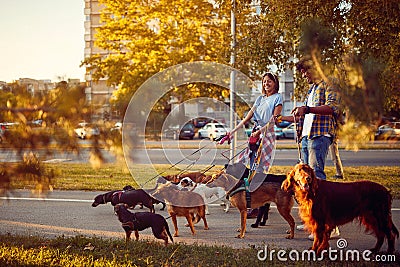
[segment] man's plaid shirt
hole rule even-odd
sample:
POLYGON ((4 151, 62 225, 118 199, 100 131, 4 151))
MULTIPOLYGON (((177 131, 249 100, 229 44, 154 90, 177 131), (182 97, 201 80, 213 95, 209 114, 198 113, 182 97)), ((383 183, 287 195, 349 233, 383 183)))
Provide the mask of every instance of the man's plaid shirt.
MULTIPOLYGON (((339 113, 338 105, 339 97, 337 90, 333 86, 329 86, 326 82, 322 81, 312 85, 309 89, 307 95, 305 99, 304 105, 307 105, 307 100, 314 86, 315 88, 314 96, 312 100, 313 106, 318 106, 327 105, 332 108, 334 114, 330 115, 326 115, 314 114, 314 117, 311 130, 308 138, 311 139, 315 137, 326 135, 330 135, 334 138, 337 133, 337 129, 338 127, 336 118, 338 117, 339 113)), ((301 138, 304 120, 304 116, 302 116, 299 121, 297 129, 298 136, 301 138)))

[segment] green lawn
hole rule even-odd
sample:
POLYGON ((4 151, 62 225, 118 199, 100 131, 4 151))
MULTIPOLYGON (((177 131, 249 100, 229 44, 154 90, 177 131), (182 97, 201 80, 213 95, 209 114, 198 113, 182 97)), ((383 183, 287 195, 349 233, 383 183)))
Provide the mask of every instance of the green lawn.
MULTIPOLYGON (((55 170, 56 174, 56 178, 53 184, 53 189, 68 190, 112 190, 119 189, 128 184, 137 187, 140 185, 146 184, 145 188, 151 188, 154 186, 157 173, 166 174, 178 173, 180 165, 171 169, 171 165, 136 165, 129 171, 124 164, 107 164, 98 169, 93 169, 87 164, 74 164, 64 163, 62 164, 47 164, 46 166, 55 170)), ((362 166, 358 167, 345 167, 344 170, 346 178, 345 181, 369 180, 374 181, 383 185, 390 189, 394 198, 400 198, 400 166, 388 167, 377 167, 362 166)), ((286 173, 290 171, 291 166, 272 166, 271 173, 286 173)), ((26 188, 32 185, 20 181, 13 184, 13 188, 26 188)), ((334 175, 334 167, 326 167, 326 171, 328 178, 334 175)), ((196 165, 196 168, 191 169, 191 171, 198 170, 205 170, 207 166, 196 165)), ((216 166, 207 172, 212 173, 222 169, 222 166, 216 166)))

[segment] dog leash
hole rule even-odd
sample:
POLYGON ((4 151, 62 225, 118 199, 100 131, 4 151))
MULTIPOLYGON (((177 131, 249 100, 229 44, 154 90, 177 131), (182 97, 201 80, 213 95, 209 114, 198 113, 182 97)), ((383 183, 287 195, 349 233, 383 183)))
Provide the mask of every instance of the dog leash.
MULTIPOLYGON (((191 163, 185 168, 180 171, 177 176, 179 177, 181 174, 191 169, 200 159, 200 157, 198 157, 195 161, 191 163)), ((205 171, 201 171, 199 172, 204 173, 216 165, 213 165, 212 167, 208 169, 207 170, 207 167, 205 171)), ((210 147, 209 150, 208 148, 204 154, 205 156, 211 149, 210 147)), ((207 144, 206 146, 202 147, 204 148, 208 146, 207 144)))
POLYGON ((295 114, 293 114, 294 124, 294 130, 296 134, 296 139, 298 154, 298 163, 303 163, 303 161, 301 155, 300 141, 299 134, 297 130, 297 126, 295 114))
POLYGON ((143 185, 142 188, 147 184, 156 178, 160 176, 166 172, 167 170, 171 169, 188 158, 189 157, 197 153, 209 145, 210 144, 206 144, 193 152, 189 155, 185 157, 179 161, 172 165, 170 167, 147 180, 143 185))

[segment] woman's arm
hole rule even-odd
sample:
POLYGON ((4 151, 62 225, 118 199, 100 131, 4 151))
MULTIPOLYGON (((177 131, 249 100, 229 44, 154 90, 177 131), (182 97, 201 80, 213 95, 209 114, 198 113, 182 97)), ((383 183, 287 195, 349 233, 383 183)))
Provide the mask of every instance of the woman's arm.
POLYGON ((250 121, 253 116, 255 107, 252 107, 244 119, 229 133, 227 133, 231 135, 233 134, 239 129, 243 127, 248 121, 250 121))

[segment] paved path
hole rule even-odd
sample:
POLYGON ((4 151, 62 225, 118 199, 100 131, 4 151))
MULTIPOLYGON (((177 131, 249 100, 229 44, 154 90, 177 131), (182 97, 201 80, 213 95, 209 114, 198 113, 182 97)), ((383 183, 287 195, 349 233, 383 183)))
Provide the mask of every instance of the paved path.
MULTIPOLYGON (((1 233, 40 235, 51 237, 62 235, 67 236, 86 235, 113 238, 124 238, 124 233, 111 205, 101 205, 95 208, 91 207, 92 198, 102 192, 70 191, 55 191, 46 200, 32 198, 27 191, 17 191, 17 194, 13 195, 6 201, 3 197, 0 203, 0 229, 1 233)), ((180 232, 180 236, 175 238, 175 242, 194 243, 212 245, 224 245, 236 248, 244 248, 249 247, 262 248, 266 245, 278 248, 289 248, 299 250, 308 249, 313 243, 307 239, 308 233, 296 230, 294 240, 285 240, 285 233, 289 226, 281 217, 274 206, 272 206, 269 219, 266 226, 254 229, 249 226, 255 219, 248 219, 248 229, 244 239, 235 239, 240 223, 240 215, 236 208, 232 208, 227 214, 219 204, 212 204, 209 209, 211 214, 207 216, 210 229, 204 231, 202 222, 196 225, 197 234, 192 236, 189 229, 184 226, 186 222, 184 218, 178 218, 178 225, 180 232)), ((364 233, 364 229, 357 223, 351 223, 340 227, 341 235, 347 242, 347 249, 356 249, 362 251, 373 247, 375 243, 375 238, 364 233)), ((394 200, 392 211, 394 224, 400 229, 400 200, 394 200)), ((154 239, 149 229, 141 232, 141 238, 154 239)), ((295 218, 296 224, 300 222, 297 205, 292 209, 292 214, 295 218)), ((156 212, 168 217, 167 211, 160 211, 160 206, 156 206, 156 212)), ((336 248, 337 239, 330 241, 331 247, 336 248)), ((396 241, 396 251, 400 251, 400 240, 396 241)), ((173 227, 170 218, 168 222, 172 233, 173 227)), ((137 213, 143 210, 135 209, 137 213)), ((382 249, 386 250, 386 243, 382 249)))

